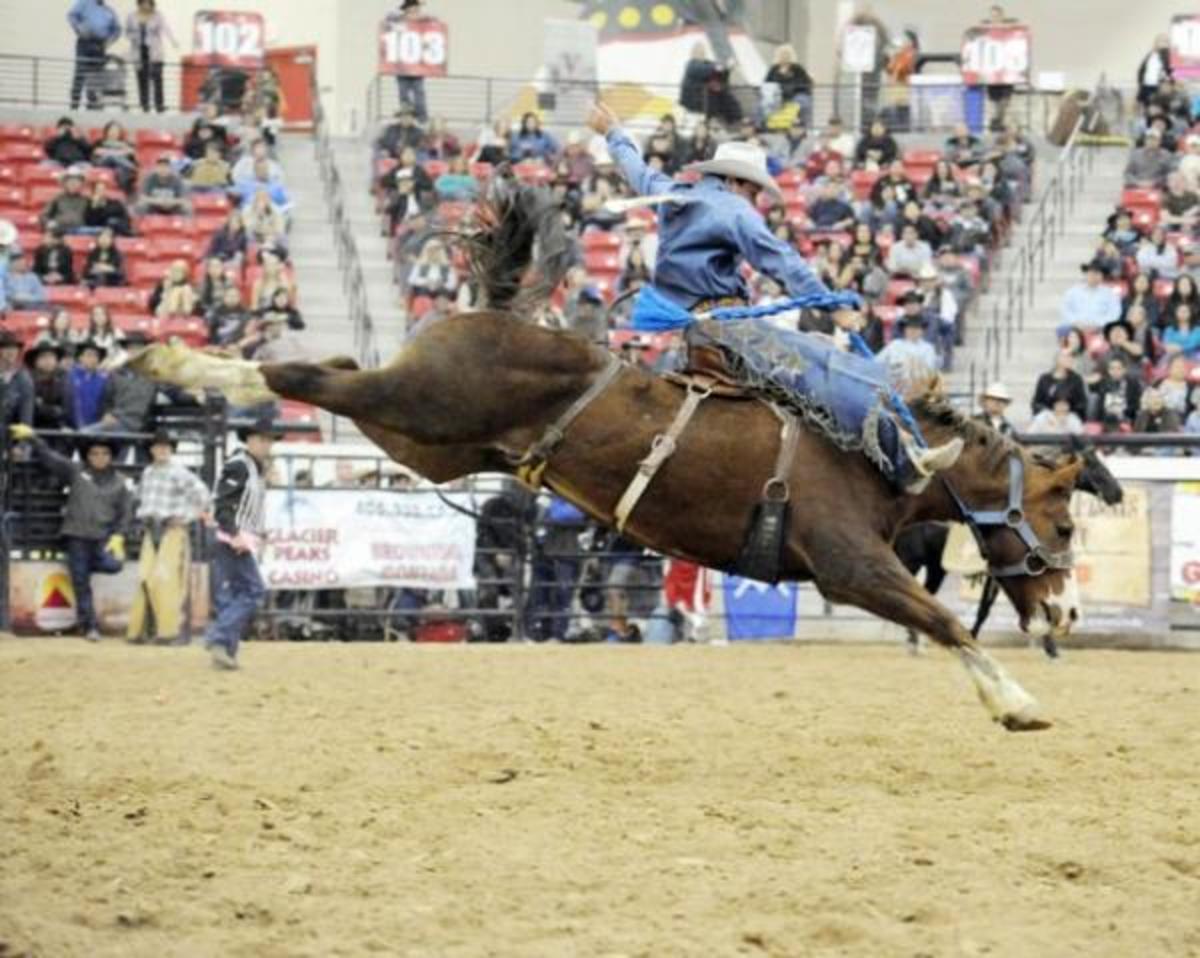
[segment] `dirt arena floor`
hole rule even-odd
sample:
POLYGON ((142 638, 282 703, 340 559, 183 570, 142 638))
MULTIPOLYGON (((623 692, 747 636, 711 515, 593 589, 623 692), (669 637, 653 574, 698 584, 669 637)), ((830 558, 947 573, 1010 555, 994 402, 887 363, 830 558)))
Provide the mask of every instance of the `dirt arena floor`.
POLYGON ((916 660, 887 647, 420 647, 389 645, 250 645, 241 674, 215 674, 201 651, 9 638, 0 646, 0 956, 655 956, 1200 956, 1200 656, 1079 651, 1057 666, 1012 649, 999 653, 1059 723, 1049 732, 1012 736, 989 722, 958 664, 938 652, 916 660))

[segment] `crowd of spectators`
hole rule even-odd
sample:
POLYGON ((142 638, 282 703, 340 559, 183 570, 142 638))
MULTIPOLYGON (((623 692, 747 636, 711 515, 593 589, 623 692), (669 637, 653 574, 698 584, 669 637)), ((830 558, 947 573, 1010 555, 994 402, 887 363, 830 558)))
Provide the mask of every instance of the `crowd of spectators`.
POLYGON ((1075 433, 1200 433, 1200 292, 1200 130, 1189 94, 1171 75, 1169 60, 1162 55, 1166 38, 1161 38, 1139 69, 1139 92, 1121 201, 1104 225, 1092 257, 1081 265, 1082 278, 1061 298, 1057 348, 1052 369, 1040 376, 1032 400, 1032 431, 1075 433))

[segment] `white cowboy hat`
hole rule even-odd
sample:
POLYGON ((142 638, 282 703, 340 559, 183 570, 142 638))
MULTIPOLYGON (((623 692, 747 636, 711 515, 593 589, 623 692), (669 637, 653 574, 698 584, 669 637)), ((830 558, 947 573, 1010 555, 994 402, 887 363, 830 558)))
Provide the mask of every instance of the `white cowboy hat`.
POLYGON ((735 141, 720 143, 712 160, 689 164, 683 169, 704 174, 709 173, 721 176, 727 176, 753 183, 768 191, 775 199, 782 200, 782 193, 778 185, 768 172, 765 150, 752 144, 735 141))
POLYGON ((1012 402, 1013 398, 1009 390, 1002 382, 997 381, 990 384, 981 394, 981 398, 991 398, 1006 402, 1012 402))
POLYGON ((11 221, 4 219, 0 219, 0 246, 10 246, 14 245, 18 237, 18 231, 15 225, 11 221))

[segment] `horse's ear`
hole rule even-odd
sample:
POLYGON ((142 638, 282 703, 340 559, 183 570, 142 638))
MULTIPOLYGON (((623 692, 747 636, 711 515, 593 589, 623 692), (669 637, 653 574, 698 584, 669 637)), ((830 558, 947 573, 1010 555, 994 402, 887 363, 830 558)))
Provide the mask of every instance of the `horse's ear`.
POLYGON ((1070 452, 1059 460, 1054 467, 1054 480, 1070 487, 1074 486, 1085 466, 1085 460, 1074 452, 1070 452))

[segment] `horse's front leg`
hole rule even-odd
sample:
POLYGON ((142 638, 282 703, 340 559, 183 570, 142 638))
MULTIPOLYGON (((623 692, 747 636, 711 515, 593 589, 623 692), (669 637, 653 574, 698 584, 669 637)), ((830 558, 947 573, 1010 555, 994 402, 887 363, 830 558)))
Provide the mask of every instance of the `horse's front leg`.
POLYGON ((865 553, 847 543, 821 551, 826 561, 820 564, 817 585, 824 596, 832 602, 851 604, 905 627, 926 634, 939 644, 957 652, 974 683, 981 699, 994 718, 1010 731, 1035 730, 1048 727, 1050 723, 1040 716, 1037 702, 993 658, 983 651, 954 615, 925 590, 881 541, 878 547, 865 553), (844 561, 828 559, 841 555, 844 561))

